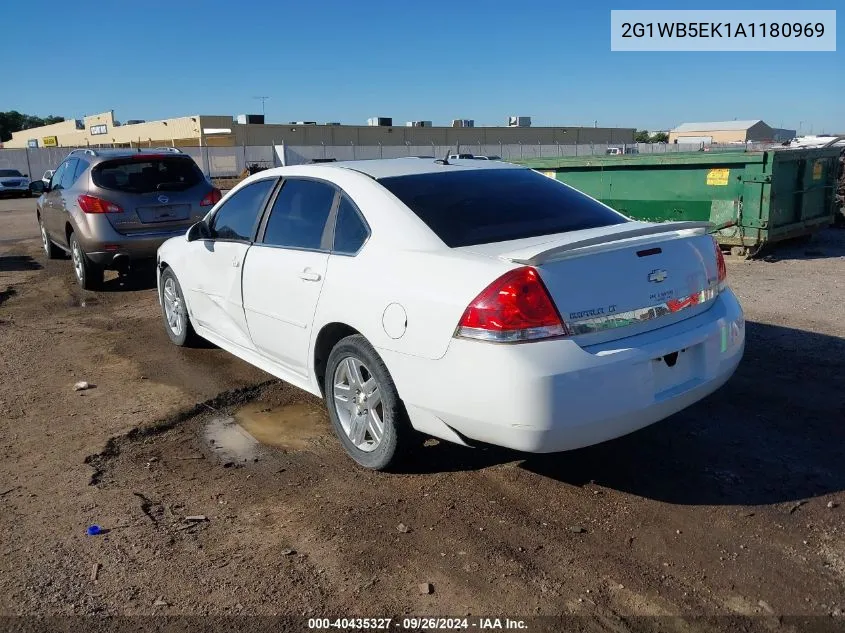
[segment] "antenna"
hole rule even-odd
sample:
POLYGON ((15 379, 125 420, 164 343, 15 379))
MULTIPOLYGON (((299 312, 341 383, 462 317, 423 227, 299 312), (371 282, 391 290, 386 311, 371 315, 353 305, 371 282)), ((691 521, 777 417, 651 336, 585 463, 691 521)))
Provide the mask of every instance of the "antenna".
POLYGON ((262 116, 266 115, 265 114, 265 104, 266 100, 270 99, 272 97, 266 96, 254 96, 253 99, 261 100, 262 104, 262 116))

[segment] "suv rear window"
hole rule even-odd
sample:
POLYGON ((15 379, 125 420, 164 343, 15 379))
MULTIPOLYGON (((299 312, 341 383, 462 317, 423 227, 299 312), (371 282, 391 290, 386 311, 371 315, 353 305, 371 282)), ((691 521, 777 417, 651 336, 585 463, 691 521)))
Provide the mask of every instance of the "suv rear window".
POLYGON ((96 166, 91 175, 95 185, 102 188, 132 193, 148 193, 158 191, 181 191, 198 184, 205 178, 191 157, 166 157, 144 156, 117 159, 104 162, 96 166))
POLYGON ((414 212, 449 247, 469 246, 566 232, 624 223, 626 219, 603 205, 575 190, 529 169, 478 169, 383 178, 378 181, 414 212))

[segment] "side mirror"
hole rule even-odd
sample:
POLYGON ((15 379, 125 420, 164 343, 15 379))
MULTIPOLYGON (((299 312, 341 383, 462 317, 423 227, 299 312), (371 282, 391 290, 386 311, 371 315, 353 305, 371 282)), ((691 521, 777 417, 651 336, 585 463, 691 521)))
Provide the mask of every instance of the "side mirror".
POLYGON ((30 183, 29 187, 31 192, 35 194, 43 194, 47 189, 47 187, 43 181, 38 180, 30 183))
POLYGON ((188 243, 189 242, 206 239, 210 239, 212 237, 210 228, 204 220, 201 220, 190 227, 186 235, 188 243))

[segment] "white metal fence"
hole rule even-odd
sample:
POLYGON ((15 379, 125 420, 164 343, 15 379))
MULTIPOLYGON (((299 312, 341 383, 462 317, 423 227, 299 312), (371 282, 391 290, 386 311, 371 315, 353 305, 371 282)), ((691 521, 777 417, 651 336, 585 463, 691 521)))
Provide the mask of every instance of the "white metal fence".
MULTIPOLYGON (((191 156, 208 177, 224 177, 240 175, 250 164, 265 167, 308 163, 316 159, 355 160, 417 156, 429 156, 441 158, 456 151, 455 146, 424 145, 354 145, 334 146, 320 145, 304 146, 281 145, 275 146, 193 147, 179 148, 186 154, 191 156)), ((501 157, 504 161, 537 158, 594 155, 604 155, 609 148, 619 148, 623 150, 635 150, 641 154, 653 154, 698 151, 703 147, 699 144, 618 144, 543 145, 537 144, 462 144, 459 149, 461 153, 501 157)), ((29 149, 0 149, 0 169, 16 169, 38 180, 46 170, 56 168, 73 148, 33 148, 29 149)), ((708 150, 713 152, 742 149, 757 150, 769 148, 771 144, 747 144, 749 145, 707 146, 708 150)))

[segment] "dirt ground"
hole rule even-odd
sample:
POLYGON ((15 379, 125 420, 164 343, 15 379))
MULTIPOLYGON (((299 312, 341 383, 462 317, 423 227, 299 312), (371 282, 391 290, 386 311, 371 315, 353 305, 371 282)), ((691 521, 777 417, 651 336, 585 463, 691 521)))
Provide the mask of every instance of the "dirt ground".
MULTIPOLYGON (((775 250, 769 261, 728 262, 729 281, 744 304, 747 321, 747 354, 734 378, 719 392, 680 414, 628 437, 571 453, 541 456, 462 448, 428 440, 402 475, 359 470, 341 451, 318 401, 213 347, 182 350, 171 345, 164 332, 151 279, 139 278, 126 287, 114 278, 97 294, 77 291, 68 260, 48 262, 39 247, 33 200, 0 202, 0 615, 206 615, 279 614, 344 617, 584 615, 604 629, 635 629, 630 616, 751 616, 784 630, 801 630, 779 616, 818 616, 817 622, 845 622, 845 266, 845 231, 830 229, 811 241, 775 250), (267 444, 256 443, 232 424, 230 413, 267 444), (85 534, 92 523, 105 529, 98 537, 85 534), (94 388, 73 391, 82 379, 94 388)), ((668 630, 746 627, 745 619, 669 625, 668 630)))

